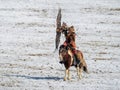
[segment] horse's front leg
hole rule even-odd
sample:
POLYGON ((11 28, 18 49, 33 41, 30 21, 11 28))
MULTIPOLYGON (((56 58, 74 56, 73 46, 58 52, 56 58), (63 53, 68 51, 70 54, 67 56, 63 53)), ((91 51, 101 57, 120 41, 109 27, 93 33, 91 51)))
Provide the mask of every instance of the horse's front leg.
POLYGON ((70 73, 69 69, 66 69, 65 71, 65 75, 64 80, 65 82, 68 78, 69 81, 71 79, 70 74, 70 73))
POLYGON ((68 68, 68 78, 66 79, 70 80, 71 78, 70 74, 70 70, 68 68))
POLYGON ((68 71, 68 69, 65 70, 65 74, 64 81, 68 80, 67 79, 68 71))

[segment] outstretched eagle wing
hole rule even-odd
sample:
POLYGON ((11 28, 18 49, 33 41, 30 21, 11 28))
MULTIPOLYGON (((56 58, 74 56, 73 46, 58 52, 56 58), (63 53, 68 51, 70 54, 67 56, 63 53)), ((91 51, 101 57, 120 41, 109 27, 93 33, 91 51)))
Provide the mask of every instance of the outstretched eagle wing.
POLYGON ((61 22, 61 17, 62 17, 61 13, 61 9, 59 9, 56 21, 56 27, 57 25, 56 29, 56 33, 55 44, 56 48, 54 49, 58 49, 58 47, 60 42, 61 30, 60 32, 61 22))

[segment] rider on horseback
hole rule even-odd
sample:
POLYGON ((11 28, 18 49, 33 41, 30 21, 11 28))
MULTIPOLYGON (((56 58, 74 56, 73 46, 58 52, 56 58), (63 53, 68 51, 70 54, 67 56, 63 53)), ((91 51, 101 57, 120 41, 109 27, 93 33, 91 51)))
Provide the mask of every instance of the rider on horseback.
POLYGON ((80 60, 78 60, 76 48, 75 37, 76 36, 75 31, 73 26, 69 27, 67 27, 67 24, 63 22, 63 23, 61 27, 62 31, 64 34, 66 39, 64 43, 63 44, 64 46, 68 46, 70 49, 72 51, 74 60, 73 61, 73 65, 78 65, 80 62, 80 60))

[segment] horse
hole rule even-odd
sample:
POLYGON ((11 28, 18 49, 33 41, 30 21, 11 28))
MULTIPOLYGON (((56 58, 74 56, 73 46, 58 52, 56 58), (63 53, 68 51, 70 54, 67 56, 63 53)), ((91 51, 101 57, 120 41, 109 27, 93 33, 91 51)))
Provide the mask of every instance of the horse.
POLYGON ((70 46, 67 46, 61 45, 59 49, 59 53, 60 63, 63 64, 64 64, 65 68, 65 72, 64 81, 69 80, 71 79, 70 74, 70 68, 71 66, 75 66, 77 70, 78 79, 82 79, 82 75, 81 74, 83 69, 87 74, 88 72, 87 65, 83 57, 83 53, 79 50, 77 50, 77 55, 80 61, 80 62, 79 66, 78 64, 74 65, 73 62, 73 57, 71 57, 72 52, 69 47, 70 46))

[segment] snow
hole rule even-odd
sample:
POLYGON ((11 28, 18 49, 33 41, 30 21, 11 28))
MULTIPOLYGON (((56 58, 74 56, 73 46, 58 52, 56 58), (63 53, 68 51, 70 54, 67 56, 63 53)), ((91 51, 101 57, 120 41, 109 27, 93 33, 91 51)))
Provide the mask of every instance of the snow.
MULTIPOLYGON (((120 16, 120 0, 73 0, 75 1, 67 0, 0 0, 0 90, 60 90, 120 90, 120 16), (69 81, 63 81, 65 67, 63 65, 59 64, 58 51, 54 52, 55 44, 55 39, 56 31, 55 33, 56 25, 56 18, 59 8, 62 8, 62 21, 65 21, 69 26, 73 25, 75 27, 77 35, 77 46, 84 54, 85 59, 87 63, 90 74, 83 73, 83 78, 78 81, 77 76, 76 70, 74 67, 70 67, 72 79, 69 81)), ((61 36, 61 45, 63 42, 65 37, 61 36)))

